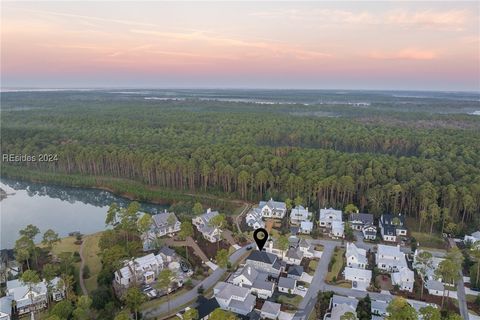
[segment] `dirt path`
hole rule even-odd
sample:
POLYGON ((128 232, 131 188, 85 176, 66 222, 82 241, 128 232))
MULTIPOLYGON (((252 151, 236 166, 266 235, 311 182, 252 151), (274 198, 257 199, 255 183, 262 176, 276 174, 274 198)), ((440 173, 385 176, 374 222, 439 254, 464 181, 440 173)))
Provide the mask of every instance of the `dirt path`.
POLYGON ((191 237, 187 237, 185 241, 175 241, 171 238, 167 239, 166 243, 167 245, 176 247, 181 246, 187 246, 192 247, 196 255, 202 259, 202 261, 206 262, 210 261, 208 258, 195 241, 191 237))
POLYGON ((229 230, 224 230, 222 234, 224 238, 231 246, 235 247, 237 244, 234 239, 231 231, 229 230))
POLYGON ((248 203, 244 202, 245 207, 240 214, 235 217, 235 221, 237 228, 239 232, 243 232, 242 231, 240 227, 240 221, 243 215, 246 214, 251 207, 252 206, 248 203))
POLYGON ((83 271, 85 263, 85 260, 83 254, 83 249, 85 241, 85 238, 82 242, 81 247, 80 245, 79 253, 81 261, 79 273, 79 281, 83 295, 88 295, 88 292, 86 288, 83 276, 83 271))

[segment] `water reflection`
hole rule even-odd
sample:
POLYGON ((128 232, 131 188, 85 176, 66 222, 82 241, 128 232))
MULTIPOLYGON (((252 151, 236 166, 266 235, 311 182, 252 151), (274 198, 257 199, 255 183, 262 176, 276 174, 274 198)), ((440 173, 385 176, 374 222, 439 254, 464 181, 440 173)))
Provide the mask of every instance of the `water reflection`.
MULTIPOLYGON (((38 183, 34 183, 2 178, 0 182, 0 187, 10 194, 0 202, 0 228, 1 232, 0 241, 0 249, 11 248, 18 236, 18 231, 30 223, 38 226, 42 232, 50 228, 64 236, 73 231, 79 231, 86 234, 96 232, 105 229, 104 219, 109 205, 114 202, 125 208, 131 201, 103 190, 67 187, 38 183)), ((162 211, 169 206, 141 203, 142 210, 154 214, 162 211)), ((40 242, 40 237, 36 240, 40 242)))

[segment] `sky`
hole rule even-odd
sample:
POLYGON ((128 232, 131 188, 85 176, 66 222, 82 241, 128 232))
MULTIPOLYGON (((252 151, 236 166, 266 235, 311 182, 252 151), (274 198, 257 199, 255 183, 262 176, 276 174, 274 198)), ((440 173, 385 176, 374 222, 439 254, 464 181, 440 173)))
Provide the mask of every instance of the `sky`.
POLYGON ((409 2, 405 1, 379 2, 358 1, 354 2, 297 1, 293 2, 254 1, 196 2, 60 1, 49 2, 1 1, 1 87, 72 88, 114 87, 183 88, 366 89, 480 91, 480 1, 463 2, 409 2))

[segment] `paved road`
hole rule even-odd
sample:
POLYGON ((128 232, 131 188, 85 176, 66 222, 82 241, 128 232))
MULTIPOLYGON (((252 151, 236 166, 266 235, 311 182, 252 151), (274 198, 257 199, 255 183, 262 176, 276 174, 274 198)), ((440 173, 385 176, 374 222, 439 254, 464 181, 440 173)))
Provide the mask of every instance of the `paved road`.
MULTIPOLYGON (((304 320, 308 318, 315 305, 317 296, 319 291, 332 291, 338 294, 359 298, 364 298, 367 294, 367 292, 359 291, 330 285, 325 283, 324 278, 328 271, 328 265, 334 252, 335 246, 339 246, 341 243, 340 241, 326 240, 312 240, 312 243, 317 244, 321 244, 325 247, 322 256, 315 272, 311 283, 306 295, 300 304, 299 309, 295 314, 293 320, 304 320)), ((393 296, 386 294, 368 292, 371 298, 378 300, 389 301, 393 296)), ((373 248, 373 245, 365 243, 366 249, 373 248)))
MULTIPOLYGON (((198 284, 191 290, 171 300, 169 304, 165 303, 159 306, 148 309, 143 311, 143 316, 147 319, 151 319, 169 313, 170 310, 174 310, 182 306, 192 302, 197 299, 198 295, 198 291, 197 291, 200 286, 203 286, 204 290, 207 290, 215 285, 219 281, 226 270, 222 268, 217 268, 213 273, 203 280, 198 284)), ((236 251, 229 257, 229 261, 233 264, 238 262, 240 259, 247 251, 246 246, 241 248, 236 251)))
MULTIPOLYGON (((312 244, 320 244, 324 246, 324 250, 318 266, 315 271, 311 284, 305 296, 299 306, 299 310, 294 315, 293 320, 306 320, 314 308, 317 296, 319 291, 332 291, 338 294, 358 298, 362 298, 369 294, 372 299, 379 300, 390 301, 393 295, 381 293, 368 292, 353 290, 349 288, 344 288, 331 285, 325 283, 324 278, 328 271, 328 265, 334 252, 335 246, 341 245, 341 241, 317 239, 318 240, 311 240, 312 244)), ((206 289, 210 288, 217 283, 226 270, 218 268, 209 277, 205 279, 193 289, 185 294, 170 301, 171 310, 186 304, 197 298, 197 289, 200 284, 206 289)), ((463 319, 469 319, 465 299, 465 291, 462 279, 458 284, 458 290, 460 309, 463 319)), ((144 316, 148 319, 168 312, 166 303, 162 305, 144 312, 144 316)), ((246 251, 244 247, 231 254, 230 261, 235 264, 246 251)), ((356 245, 367 250, 373 250, 375 245, 370 243, 366 243, 362 241, 356 245)), ((409 247, 401 251, 409 251, 409 247)))
POLYGON ((469 315, 466 301, 465 288, 463 279, 463 275, 460 271, 460 278, 458 282, 457 283, 457 295, 460 313, 463 319, 467 320, 469 319, 469 315))

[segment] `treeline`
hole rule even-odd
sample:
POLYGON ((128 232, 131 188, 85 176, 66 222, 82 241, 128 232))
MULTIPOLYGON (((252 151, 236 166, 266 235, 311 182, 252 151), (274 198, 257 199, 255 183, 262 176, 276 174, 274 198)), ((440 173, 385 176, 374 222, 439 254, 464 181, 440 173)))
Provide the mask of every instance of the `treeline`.
POLYGON ((279 199, 303 197, 309 206, 320 207, 330 206, 343 208, 347 203, 355 203, 361 210, 379 214, 389 211, 399 212, 421 219, 433 219, 438 230, 443 230, 446 225, 451 232, 459 232, 458 224, 477 223, 480 208, 480 132, 475 129, 421 129, 381 124, 367 124, 344 118, 300 117, 287 114, 283 111, 276 113, 272 106, 267 113, 261 105, 255 113, 249 104, 245 113, 240 103, 212 102, 151 102, 147 104, 141 101, 81 101, 82 107, 73 108, 81 103, 73 98, 65 99, 59 94, 56 108, 49 109, 3 112, 2 117, 2 153, 31 154, 45 153, 58 154, 58 161, 47 163, 34 162, 18 164, 29 169, 56 174, 74 174, 97 179, 108 177, 129 179, 143 184, 191 193, 204 192, 223 194, 253 201, 272 196, 279 199))

